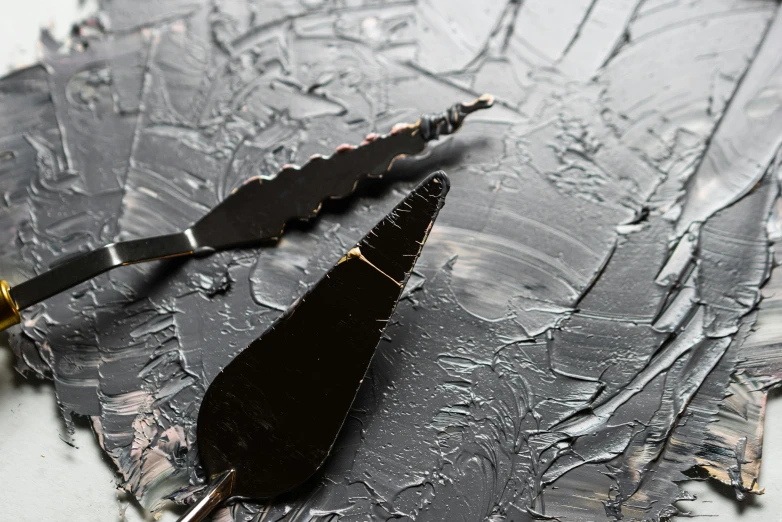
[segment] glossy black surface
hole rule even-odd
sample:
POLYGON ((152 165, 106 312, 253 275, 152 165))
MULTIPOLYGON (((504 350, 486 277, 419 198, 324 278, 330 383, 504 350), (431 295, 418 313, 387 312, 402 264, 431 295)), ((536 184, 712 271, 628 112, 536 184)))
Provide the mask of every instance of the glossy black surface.
POLYGON ((436 173, 422 183, 341 260, 332 269, 322 280, 261 337, 235 358, 212 382, 204 398, 198 418, 197 442, 202 462, 210 476, 232 468, 237 472, 233 495, 256 498, 272 497, 295 488, 317 471, 327 457, 349 411, 386 325, 394 310, 449 188, 448 178, 442 173, 436 173))

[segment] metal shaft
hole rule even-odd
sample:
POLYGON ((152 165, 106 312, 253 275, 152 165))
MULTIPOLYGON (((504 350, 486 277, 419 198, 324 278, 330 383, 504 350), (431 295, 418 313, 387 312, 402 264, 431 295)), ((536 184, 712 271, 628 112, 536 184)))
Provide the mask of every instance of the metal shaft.
POLYGON ((126 265, 159 259, 193 254, 195 249, 186 233, 168 235, 109 244, 57 265, 52 269, 11 288, 10 294, 19 312, 33 305, 114 268, 126 265))
POLYGON ((230 497, 233 488, 235 476, 235 470, 232 469, 213 477, 203 497, 195 504, 180 518, 178 522, 199 522, 205 519, 217 506, 230 497))

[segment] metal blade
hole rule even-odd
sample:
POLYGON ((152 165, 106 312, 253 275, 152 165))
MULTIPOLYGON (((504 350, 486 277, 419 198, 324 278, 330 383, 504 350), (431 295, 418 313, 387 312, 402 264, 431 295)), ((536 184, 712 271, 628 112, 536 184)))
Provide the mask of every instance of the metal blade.
POLYGON ((255 498, 272 497, 293 489, 311 477, 325 461, 351 407, 386 325, 392 314, 449 189, 448 178, 442 173, 436 173, 421 184, 333 267, 329 273, 262 336, 236 357, 213 381, 206 393, 198 417, 197 442, 201 459, 210 476, 231 469, 237 470, 232 495, 255 498))
POLYGON ((424 115, 413 125, 397 124, 389 135, 381 136, 370 136, 358 147, 342 146, 331 157, 315 156, 302 167, 287 166, 272 180, 257 178, 248 181, 189 229, 196 249, 225 249, 279 237, 286 223, 294 219, 307 219, 315 216, 324 200, 345 197, 352 193, 359 180, 368 177, 379 177, 389 169, 397 157, 422 153, 428 142, 459 130, 467 114, 493 106, 493 98, 487 94, 468 104, 457 103, 443 113, 424 115))

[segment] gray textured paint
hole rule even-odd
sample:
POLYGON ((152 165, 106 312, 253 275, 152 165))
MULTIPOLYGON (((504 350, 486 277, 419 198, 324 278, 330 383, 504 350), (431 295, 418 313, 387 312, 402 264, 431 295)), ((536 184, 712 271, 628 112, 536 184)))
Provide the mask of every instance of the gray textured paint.
POLYGON ((423 175, 442 167, 451 175, 453 188, 326 469, 303 491, 265 506, 237 504, 220 519, 308 521, 410 520, 523 521, 542 515, 576 521, 621 517, 658 520, 676 512, 671 503, 687 496, 674 481, 708 474, 733 485, 739 497, 756 490, 764 393, 782 377, 777 276, 757 311, 762 286, 772 272, 772 243, 782 238, 778 206, 778 147, 782 139, 782 15, 775 0, 659 0, 525 1, 181 0, 132 2, 104 1, 103 33, 46 55, 46 68, 21 71, 1 81, 3 113, 25 103, 24 122, 1 127, 0 178, 7 203, 0 218, 11 236, 31 270, 41 272, 56 257, 109 241, 177 231, 193 222, 247 177, 275 174, 284 164, 297 164, 417 115, 489 91, 499 98, 493 110, 477 114, 455 135, 422 158, 401 161, 385 180, 364 184, 354 199, 328 206, 312 225, 293 227, 275 247, 216 254, 208 258, 125 267, 27 312, 16 345, 20 369, 52 376, 65 410, 91 416, 100 443, 118 467, 125 487, 150 509, 165 495, 184 501, 204 479, 194 448, 195 418, 204 389, 226 363, 269 325, 423 175), (13 86, 29 75, 29 93, 13 86))

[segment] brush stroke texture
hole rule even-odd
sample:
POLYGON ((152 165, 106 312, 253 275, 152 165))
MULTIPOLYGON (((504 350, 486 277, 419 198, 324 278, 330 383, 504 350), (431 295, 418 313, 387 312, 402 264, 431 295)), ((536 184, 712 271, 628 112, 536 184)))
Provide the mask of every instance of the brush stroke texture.
POLYGON ((277 246, 119 270, 29 311, 15 343, 21 371, 50 375, 66 412, 91 416, 98 439, 122 475, 122 485, 151 510, 165 497, 186 502, 205 480, 194 445, 195 420, 206 386, 229 361, 328 269, 329 263, 373 225, 422 175, 442 167, 451 175, 453 188, 326 469, 296 495, 263 505, 239 503, 221 513, 220 520, 532 520, 540 516, 582 521, 604 518, 659 520, 676 513, 673 502, 689 497, 674 481, 706 474, 733 485, 739 497, 757 490, 765 392, 782 377, 772 256, 779 238, 778 165, 782 16, 773 0, 591 0, 558 5, 547 0, 502 1, 172 0, 127 4, 104 0, 102 33, 45 55, 45 65, 4 78, 0 110, 9 111, 22 98, 39 118, 1 128, 0 179, 7 204, 0 216, 17 243, 2 254, 40 272, 56 257, 104 242, 180 230, 198 218, 246 178, 274 173, 399 122, 487 90, 499 103, 422 158, 400 162, 387 180, 365 186, 352 201, 330 207, 313 225, 290 230, 277 246), (29 74, 37 89, 24 95, 13 84, 29 74), (36 173, 28 180, 8 157, 36 173))

